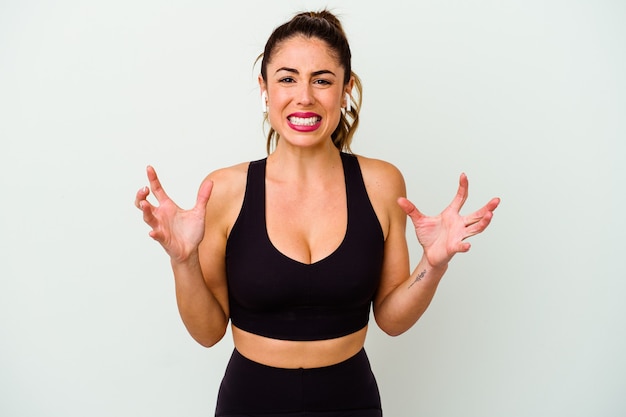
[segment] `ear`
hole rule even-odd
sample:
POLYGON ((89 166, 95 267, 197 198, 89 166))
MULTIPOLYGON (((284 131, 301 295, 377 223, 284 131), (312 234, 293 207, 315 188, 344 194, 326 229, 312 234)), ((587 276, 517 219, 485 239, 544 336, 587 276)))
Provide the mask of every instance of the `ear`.
POLYGON ((349 80, 344 87, 344 100, 345 102, 344 107, 347 112, 351 112, 351 92, 353 88, 354 84, 354 78, 352 75, 349 80))
POLYGON ((355 80, 354 76, 351 76, 348 82, 345 84, 344 89, 345 93, 351 95, 351 92, 354 86, 355 80))
POLYGON ((267 92, 266 85, 261 75, 259 75, 258 78, 261 96, 261 106, 263 113, 268 113, 267 92))

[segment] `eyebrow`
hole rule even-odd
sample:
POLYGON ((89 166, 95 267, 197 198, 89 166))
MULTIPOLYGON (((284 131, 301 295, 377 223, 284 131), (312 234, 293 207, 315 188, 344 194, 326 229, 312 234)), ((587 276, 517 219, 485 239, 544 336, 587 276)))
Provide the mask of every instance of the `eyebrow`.
MULTIPOLYGON (((275 73, 277 73, 281 71, 291 72, 292 73, 299 74, 299 72, 297 69, 286 67, 280 67, 282 68, 277 69, 275 73)), ((334 76, 336 76, 332 71, 328 70, 318 70, 320 71, 315 71, 310 75, 315 76, 316 76, 324 74, 330 74, 334 76)))

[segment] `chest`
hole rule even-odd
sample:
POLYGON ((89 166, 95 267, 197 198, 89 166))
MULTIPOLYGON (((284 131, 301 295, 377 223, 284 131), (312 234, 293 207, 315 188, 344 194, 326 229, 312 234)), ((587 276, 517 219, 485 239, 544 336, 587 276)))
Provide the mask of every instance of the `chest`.
POLYGON ((378 286, 382 263, 383 243, 380 232, 375 223, 358 225, 350 225, 338 246, 321 259, 311 263, 303 263, 289 256, 275 246, 269 239, 262 236, 255 240, 232 246, 232 250, 227 253, 229 292, 233 302, 246 309, 257 311, 282 311, 291 309, 330 308, 366 305, 372 300, 378 286))
POLYGON ((304 264, 311 264, 325 258, 338 248, 346 235, 348 220, 348 212, 345 185, 340 184, 313 190, 292 189, 268 186, 266 192, 266 208, 265 221, 267 234, 270 241, 275 248, 286 256, 304 264))
POLYGON ((248 186, 242 209, 228 239, 226 251, 226 264, 231 318, 238 327, 254 333, 293 340, 315 340, 319 337, 336 337, 361 329, 367 321, 371 302, 378 287, 383 258, 384 238, 381 227, 361 179, 354 167, 351 174, 346 177, 345 188, 336 192, 322 193, 323 197, 312 199, 296 192, 272 196, 270 186, 268 198, 262 172, 250 172, 248 186), (266 202, 285 198, 284 204, 266 202), (296 210, 298 200, 307 210, 296 210))

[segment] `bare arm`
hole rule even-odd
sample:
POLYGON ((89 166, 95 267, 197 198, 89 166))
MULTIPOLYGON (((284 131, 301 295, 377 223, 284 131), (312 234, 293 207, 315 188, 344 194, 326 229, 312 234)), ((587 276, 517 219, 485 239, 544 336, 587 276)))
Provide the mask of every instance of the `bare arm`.
POLYGON ((192 337, 201 345, 207 347, 213 346, 223 338, 228 324, 227 299, 225 292, 225 287, 213 285, 205 279, 202 271, 200 257, 196 254, 184 263, 172 262, 172 268, 175 279, 176 296, 179 312, 185 326, 192 337))
POLYGON ((153 168, 149 167, 147 171, 150 187, 143 187, 137 194, 135 203, 143 212, 145 222, 151 227, 150 236, 161 244, 170 257, 171 265, 174 273, 177 303, 182 320, 192 337, 201 344, 208 347, 218 342, 224 335, 228 322, 228 312, 223 255, 225 244, 225 238, 222 217, 211 218, 216 213, 214 200, 220 200, 214 196, 209 200, 213 190, 213 181, 209 176, 201 184, 195 206, 190 210, 182 210, 167 196, 153 168), (151 190, 157 199, 159 206, 154 206, 146 200, 151 190))
POLYGON ((457 193, 451 204, 438 216, 431 217, 423 215, 405 196, 404 182, 398 170, 388 170, 381 181, 389 185, 380 192, 374 194, 379 202, 379 210, 386 220, 387 232, 385 243, 385 253, 380 287, 374 303, 374 316, 380 328, 390 335, 399 335, 414 325, 428 307, 445 272, 449 262, 456 253, 469 251, 470 246, 465 239, 483 231, 489 224, 495 209, 499 203, 499 199, 493 199, 479 210, 467 216, 461 216, 459 212, 467 198, 468 184, 465 175, 461 176, 457 193), (408 250, 405 235, 407 214, 411 220, 418 239, 423 249, 423 256, 414 270, 409 275, 409 263, 408 250))

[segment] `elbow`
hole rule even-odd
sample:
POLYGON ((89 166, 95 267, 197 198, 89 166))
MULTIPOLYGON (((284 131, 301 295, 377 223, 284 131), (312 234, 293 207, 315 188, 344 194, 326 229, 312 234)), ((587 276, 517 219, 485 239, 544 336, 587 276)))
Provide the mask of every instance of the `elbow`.
POLYGON ((207 340, 195 339, 197 343, 199 343, 202 347, 206 348, 210 348, 216 345, 221 339, 211 340, 207 340))
POLYGON ((210 348, 216 345, 223 338, 224 334, 220 335, 222 336, 214 337, 194 337, 194 340, 202 346, 206 348, 210 348))
POLYGON ((399 336, 405 332, 406 331, 398 330, 387 330, 383 329, 383 332, 389 336, 394 337, 395 337, 399 336))
POLYGON ((207 332, 200 334, 195 334, 190 332, 191 336, 197 343, 206 348, 210 348, 216 345, 220 341, 221 341, 226 333, 226 326, 224 326, 218 330, 211 332, 207 332))
POLYGON ((398 328, 393 326, 383 327, 379 325, 379 327, 383 332, 389 336, 394 337, 396 337, 401 335, 406 332, 407 329, 398 328))
POLYGON ((401 323, 393 322, 388 322, 384 320, 376 318, 376 322, 379 328, 387 335, 392 337, 396 337, 401 335, 407 331, 412 326, 406 326, 401 323))

